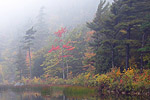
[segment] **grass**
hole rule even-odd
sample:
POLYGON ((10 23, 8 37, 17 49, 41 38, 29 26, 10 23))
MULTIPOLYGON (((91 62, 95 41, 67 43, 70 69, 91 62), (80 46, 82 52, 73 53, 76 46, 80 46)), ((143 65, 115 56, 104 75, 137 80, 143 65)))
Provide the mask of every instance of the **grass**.
POLYGON ((95 94, 96 92, 97 91, 93 88, 91 88, 76 86, 72 86, 64 88, 64 93, 66 96, 73 97, 78 97, 91 96, 95 94))

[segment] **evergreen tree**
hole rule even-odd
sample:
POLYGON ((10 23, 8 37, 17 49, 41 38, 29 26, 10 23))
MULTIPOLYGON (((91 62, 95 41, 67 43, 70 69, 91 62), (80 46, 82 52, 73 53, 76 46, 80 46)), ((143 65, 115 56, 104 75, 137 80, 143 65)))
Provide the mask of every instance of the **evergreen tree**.
POLYGON ((39 11, 39 13, 37 17, 37 23, 35 24, 35 28, 37 31, 34 37, 35 37, 34 42, 33 40, 34 46, 35 49, 33 50, 37 51, 41 49, 42 48, 47 45, 48 42, 47 42, 49 34, 48 26, 46 22, 46 17, 45 19, 46 15, 44 12, 44 9, 46 8, 42 7, 41 7, 39 11))
POLYGON ((32 77, 31 70, 31 48, 33 44, 33 42, 34 36, 32 35, 34 35, 36 31, 33 30, 33 26, 32 28, 26 31, 25 42, 24 40, 25 44, 25 48, 27 49, 29 57, 29 61, 30 75, 30 79, 32 77))
POLYGON ((94 65, 96 68, 96 73, 103 73, 107 71, 107 69, 109 69, 108 67, 112 66, 110 65, 111 63, 111 59, 106 57, 107 56, 111 55, 110 54, 109 49, 105 46, 107 46, 106 43, 104 47, 104 45, 105 44, 101 43, 105 41, 102 41, 106 39, 104 32, 104 28, 105 24, 104 26, 105 21, 108 17, 109 11, 109 4, 105 5, 105 2, 107 1, 101 1, 98 7, 98 8, 95 19, 94 19, 92 23, 88 23, 88 27, 93 30, 95 31, 95 32, 92 37, 94 39, 93 42, 90 43, 90 45, 93 49, 96 55, 95 55, 93 60, 94 64, 94 65))
POLYGON ((125 66, 126 70, 127 69, 131 66, 139 66, 139 61, 141 58, 141 68, 143 68, 143 54, 150 51, 146 45, 149 45, 148 41, 148 36, 149 31, 148 26, 149 28, 149 22, 148 17, 145 17, 141 16, 142 14, 149 15, 149 4, 145 4, 147 0, 141 1, 143 0, 115 0, 112 5, 109 13, 109 9, 108 5, 105 5, 105 1, 101 1, 98 8, 96 16, 92 23, 88 23, 88 27, 96 32, 94 33, 93 38, 93 42, 91 43, 90 44, 94 51, 95 51, 96 55, 93 57, 94 65, 96 68, 97 73, 103 73, 107 71, 112 67, 116 66, 120 67, 125 66), (142 51, 142 50, 146 50, 147 51, 142 51), (139 51, 137 50, 141 48, 139 51), (126 60, 123 59, 126 58, 126 60), (146 5, 145 7, 143 6, 146 5))
POLYGON ((148 66, 150 61, 148 60, 148 56, 150 52, 150 38, 149 40, 150 34, 149 35, 150 31, 150 28, 149 30, 150 24, 150 1, 148 0, 140 0, 137 2, 136 3, 135 8, 136 6, 136 11, 134 12, 138 12, 139 10, 139 13, 137 17, 142 20, 142 22, 139 26, 140 32, 140 42, 141 40, 140 44, 141 43, 140 47, 138 51, 140 51, 140 55, 141 65, 140 67, 142 72, 142 69, 146 66, 144 65, 148 64, 148 66), (146 61, 147 63, 144 62, 146 61), (144 59, 145 57, 145 61, 144 59))
MULTIPOLYGON (((147 15, 149 8, 146 4, 146 6, 142 5, 149 2, 148 0, 143 1, 141 0, 118 0, 114 3, 116 3, 116 5, 113 5, 112 9, 114 9, 113 7, 117 8, 118 12, 116 18, 118 18, 118 23, 115 27, 120 30, 120 32, 122 35, 121 39, 123 40, 123 44, 125 44, 126 54, 126 69, 130 67, 128 66, 131 66, 131 62, 129 65, 130 58, 133 58, 133 56, 137 56, 137 59, 140 55, 137 55, 138 53, 136 49, 139 48, 140 43, 143 43, 140 45, 144 46, 143 42, 142 42, 144 38, 143 38, 145 34, 142 35, 143 32, 140 29, 139 31, 141 24, 142 26, 143 20, 145 23, 143 15, 142 17, 141 14, 147 15)), ((142 55, 141 53, 141 69, 143 65, 142 57, 142 55)), ((147 19, 146 21, 148 21, 147 19)))

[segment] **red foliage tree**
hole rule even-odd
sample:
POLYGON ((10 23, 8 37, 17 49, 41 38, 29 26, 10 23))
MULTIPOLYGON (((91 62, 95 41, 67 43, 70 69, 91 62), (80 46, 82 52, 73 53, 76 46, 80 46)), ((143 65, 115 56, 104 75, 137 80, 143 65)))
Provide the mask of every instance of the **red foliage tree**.
MULTIPOLYGON (((63 35, 66 31, 66 28, 64 28, 62 27, 61 29, 54 33, 59 39, 57 39, 53 42, 59 42, 60 46, 56 46, 56 48, 53 44, 52 47, 49 52, 50 54, 53 50, 54 51, 62 49, 62 55, 58 57, 61 58, 62 58, 63 63, 62 67, 63 65, 63 80, 65 77, 64 71, 65 73, 64 68, 64 63, 63 58, 72 57, 74 56, 70 55, 64 55, 63 52, 64 49, 68 51, 74 50, 75 48, 76 47, 69 46, 67 45, 71 42, 69 40, 66 44, 62 44, 63 40, 62 39, 62 33, 63 35)), ((67 68, 67 78, 68 76, 68 66, 67 68)))
MULTIPOLYGON (((57 46, 56 48, 53 44, 51 50, 48 52, 51 53, 53 51, 59 50, 63 48, 67 50, 68 51, 74 50, 75 48, 76 47, 69 46, 67 45, 71 42, 69 41, 64 45, 61 46, 63 47, 57 46)), ((61 42, 64 40, 60 39, 62 37, 62 33, 63 35, 66 31, 66 28, 64 28, 62 27, 61 29, 56 32, 55 31, 55 35, 59 38, 59 40, 57 39, 53 42, 58 42, 56 41, 61 42)), ((71 57, 73 56, 64 55, 62 56, 60 57, 71 57)))

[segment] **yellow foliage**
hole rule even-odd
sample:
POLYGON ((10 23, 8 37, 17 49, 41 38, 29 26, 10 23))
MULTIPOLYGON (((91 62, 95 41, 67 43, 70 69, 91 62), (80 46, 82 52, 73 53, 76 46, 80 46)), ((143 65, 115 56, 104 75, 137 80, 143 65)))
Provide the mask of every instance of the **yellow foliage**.
POLYGON ((37 84, 39 83, 40 78, 34 77, 34 79, 32 81, 37 84))
POLYGON ((96 55, 95 53, 91 53, 88 52, 84 53, 84 54, 86 58, 90 58, 96 55))
POLYGON ((70 79, 73 78, 72 72, 71 70, 68 74, 68 78, 70 79))
POLYGON ((97 74, 92 77, 95 78, 96 78, 100 75, 98 74, 97 74))
POLYGON ((127 31, 125 30, 120 30, 121 33, 126 34, 127 34, 127 31))
POLYGON ((148 54, 143 57, 143 61, 150 61, 150 54, 148 54))
POLYGON ((118 68, 116 74, 118 76, 120 76, 121 75, 120 68, 118 68))
POLYGON ((96 81, 99 83, 106 83, 108 79, 108 76, 104 74, 102 74, 96 78, 96 81))
POLYGON ((85 78, 88 79, 90 77, 91 73, 87 73, 89 74, 85 75, 85 78))
POLYGON ((128 68, 128 70, 123 69, 125 70, 123 71, 125 74, 125 75, 129 76, 129 77, 134 75, 134 68, 133 70, 130 66, 130 68, 128 68))
POLYGON ((24 84, 28 83, 29 79, 30 78, 27 78, 23 77, 22 79, 23 83, 26 83, 24 84))
POLYGON ((51 76, 48 74, 44 74, 44 78, 47 78, 51 76))

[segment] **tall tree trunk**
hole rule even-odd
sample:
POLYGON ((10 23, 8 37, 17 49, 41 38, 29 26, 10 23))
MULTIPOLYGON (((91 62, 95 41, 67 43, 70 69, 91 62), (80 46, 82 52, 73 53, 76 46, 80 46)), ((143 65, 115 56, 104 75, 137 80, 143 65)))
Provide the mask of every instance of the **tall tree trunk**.
POLYGON ((115 67, 114 62, 114 44, 112 47, 112 68, 114 68, 115 67))
MULTIPOLYGON (((129 63, 130 55, 130 44, 128 42, 126 45, 126 71, 129 67, 129 63)), ((127 31, 127 39, 130 40, 131 28, 133 26, 129 25, 127 31)), ((132 2, 133 4, 132 0, 130 0, 129 3, 129 7, 132 7, 132 2)), ((131 14, 128 13, 127 15, 129 16, 131 14)))
POLYGON ((126 44, 126 71, 129 67, 129 59, 130 53, 129 55, 130 49, 130 48, 129 44, 126 44))
POLYGON ((68 72, 69 74, 68 64, 66 60, 67 72, 67 80, 68 78, 68 74, 69 76, 68 72))
MULTIPOLYGON (((144 64, 143 59, 143 52, 141 52, 141 63, 140 61, 141 65, 141 67, 140 68, 142 73, 144 64)), ((145 44, 145 41, 146 33, 145 31, 142 37, 142 44, 141 48, 143 48, 145 44)))
MULTIPOLYGON (((64 49, 62 48, 62 67, 63 75, 63 79, 65 79, 65 74, 64 61, 64 56, 63 58, 64 54, 64 49)), ((62 42, 60 43, 61 47, 62 47, 63 47, 63 43, 62 42)), ((62 38, 63 41, 63 38, 65 38, 65 34, 64 37, 63 37, 62 38)), ((59 42, 61 39, 61 38, 59 38, 59 42)))
MULTIPOLYGON (((130 44, 128 42, 126 45, 126 71, 129 67, 129 63, 130 53, 130 44)), ((127 31, 127 39, 130 40, 130 38, 131 26, 129 24, 127 31)))
MULTIPOLYGON (((140 56, 141 60, 140 62, 141 64, 141 68, 140 66, 141 72, 142 72, 144 64, 143 61, 143 52, 141 52, 141 58, 140 56)), ((143 41, 142 44, 142 49, 144 46, 143 45, 143 41)))
POLYGON ((63 55, 64 52, 62 47, 62 67, 63 75, 63 79, 65 79, 65 75, 64 62, 64 57, 63 59, 64 53, 63 55))
POLYGON ((63 75, 63 79, 65 79, 65 74, 64 65, 64 61, 62 56, 62 65, 63 75))
POLYGON ((31 55, 30 46, 29 48, 29 62, 30 74, 30 80, 32 78, 31 67, 31 55))

